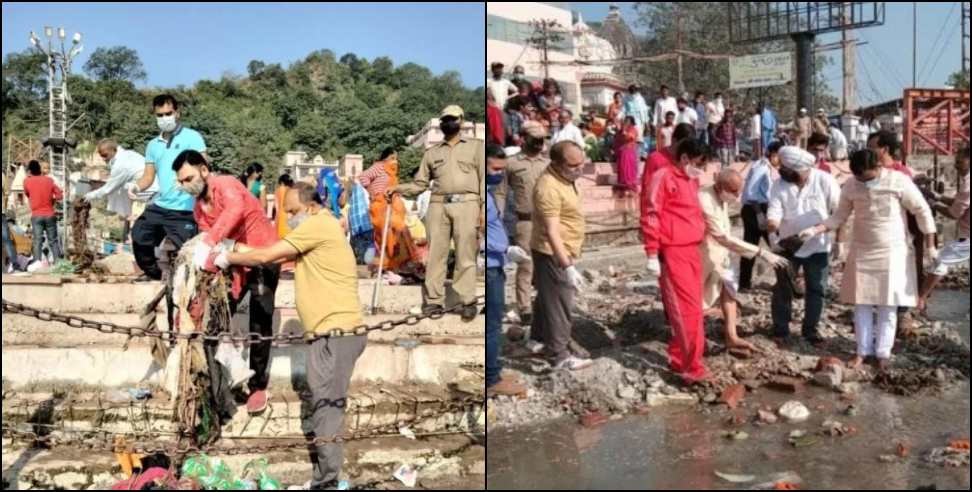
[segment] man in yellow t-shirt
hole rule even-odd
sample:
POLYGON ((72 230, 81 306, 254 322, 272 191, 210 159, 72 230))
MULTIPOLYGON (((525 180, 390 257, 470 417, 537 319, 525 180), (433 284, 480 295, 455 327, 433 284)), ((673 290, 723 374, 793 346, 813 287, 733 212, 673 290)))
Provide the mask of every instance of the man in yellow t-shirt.
MULTIPOLYGON (((323 205, 314 187, 299 181, 287 193, 283 204, 292 232, 272 246, 256 249, 236 244, 231 251, 222 251, 214 263, 224 269, 232 265, 252 266, 296 260, 295 281, 296 301, 299 318, 306 331, 325 334, 337 328, 350 329, 363 324, 358 288, 355 258, 339 220, 323 205)), ((316 437, 327 439, 337 435, 342 429, 348 389, 355 364, 366 347, 367 336, 319 338, 309 346, 307 357, 307 381, 312 393, 312 423, 316 437)), ((343 448, 339 443, 317 446, 318 458, 310 488, 331 488, 336 486, 343 462, 343 448)))

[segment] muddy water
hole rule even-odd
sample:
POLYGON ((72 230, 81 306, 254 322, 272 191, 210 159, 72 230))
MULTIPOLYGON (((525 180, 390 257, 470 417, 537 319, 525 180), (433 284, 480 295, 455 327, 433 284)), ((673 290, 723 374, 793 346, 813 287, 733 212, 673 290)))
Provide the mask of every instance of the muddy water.
MULTIPOLYGON (((746 489, 778 479, 780 473, 791 472, 802 478, 804 490, 820 489, 875 490, 910 489, 932 485, 940 489, 970 489, 969 468, 947 469, 924 463, 921 456, 932 448, 945 446, 949 440, 970 437, 970 389, 967 383, 939 395, 913 398, 899 398, 867 389, 855 403, 859 413, 848 417, 844 412, 848 405, 832 393, 811 387, 798 397, 813 413, 808 423, 758 426, 747 423, 734 428, 726 421, 732 414, 723 407, 703 415, 696 407, 659 409, 645 416, 630 417, 588 430, 571 421, 554 423, 538 429, 490 432, 487 451, 487 488, 492 490, 511 489, 716 489, 721 490, 746 489), (816 433, 825 420, 836 420, 859 430, 853 437, 821 437, 814 446, 796 449, 787 443, 789 433, 796 429, 816 433), (910 456, 893 463, 882 463, 878 457, 894 453, 899 442, 910 448, 910 456), (750 435, 748 441, 730 441, 721 436, 725 430, 742 430, 750 435), (749 476, 754 480, 746 483, 731 483, 716 476, 716 472, 749 476)), ((932 318, 952 322, 969 341, 969 293, 943 292, 937 295, 929 313, 932 318)), ((776 408, 794 396, 764 390, 750 395, 736 414, 749 419, 761 408, 776 408)))

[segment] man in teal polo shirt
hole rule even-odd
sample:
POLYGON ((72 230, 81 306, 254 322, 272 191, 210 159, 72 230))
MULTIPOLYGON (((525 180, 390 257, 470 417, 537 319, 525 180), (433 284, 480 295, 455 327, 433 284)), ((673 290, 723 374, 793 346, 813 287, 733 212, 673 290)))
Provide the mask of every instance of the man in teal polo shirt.
POLYGON ((167 237, 178 249, 199 232, 193 214, 194 198, 178 187, 176 175, 172 165, 176 157, 185 150, 195 150, 206 156, 206 145, 202 136, 197 131, 181 126, 178 101, 171 95, 163 94, 153 98, 153 108, 161 134, 148 143, 145 153, 145 170, 141 181, 127 185, 129 194, 133 195, 151 186, 157 175, 159 192, 136 222, 132 232, 133 252, 139 268, 151 279, 160 280, 162 275, 154 251, 167 237))

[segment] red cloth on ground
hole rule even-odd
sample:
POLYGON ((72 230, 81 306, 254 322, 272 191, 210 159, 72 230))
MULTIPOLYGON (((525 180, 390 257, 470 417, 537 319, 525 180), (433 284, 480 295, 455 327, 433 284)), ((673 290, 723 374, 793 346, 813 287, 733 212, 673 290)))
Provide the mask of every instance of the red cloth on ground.
POLYGON ((32 213, 32 217, 53 217, 55 213, 53 206, 54 201, 59 201, 63 199, 63 195, 62 191, 50 176, 30 176, 25 179, 23 184, 24 192, 28 197, 32 213))

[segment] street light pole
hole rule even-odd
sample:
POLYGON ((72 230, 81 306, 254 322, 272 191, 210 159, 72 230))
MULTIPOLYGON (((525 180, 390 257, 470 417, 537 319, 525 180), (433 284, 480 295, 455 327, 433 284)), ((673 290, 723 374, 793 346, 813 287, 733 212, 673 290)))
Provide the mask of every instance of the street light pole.
MULTIPOLYGON (((45 143, 48 149, 52 178, 61 185, 65 193, 64 208, 66 218, 68 214, 71 192, 67 159, 68 155, 68 148, 75 145, 67 139, 67 79, 71 72, 72 60, 83 50, 80 33, 75 33, 72 38, 72 45, 70 49, 65 48, 66 30, 62 27, 57 28, 56 33, 60 45, 58 51, 54 47, 55 28, 45 25, 44 34, 47 39, 46 49, 32 30, 29 39, 32 46, 47 57, 49 109, 49 133, 45 143)), ((65 220, 64 233, 61 243, 67 248, 67 240, 70 236, 69 227, 70 221, 65 220)))

